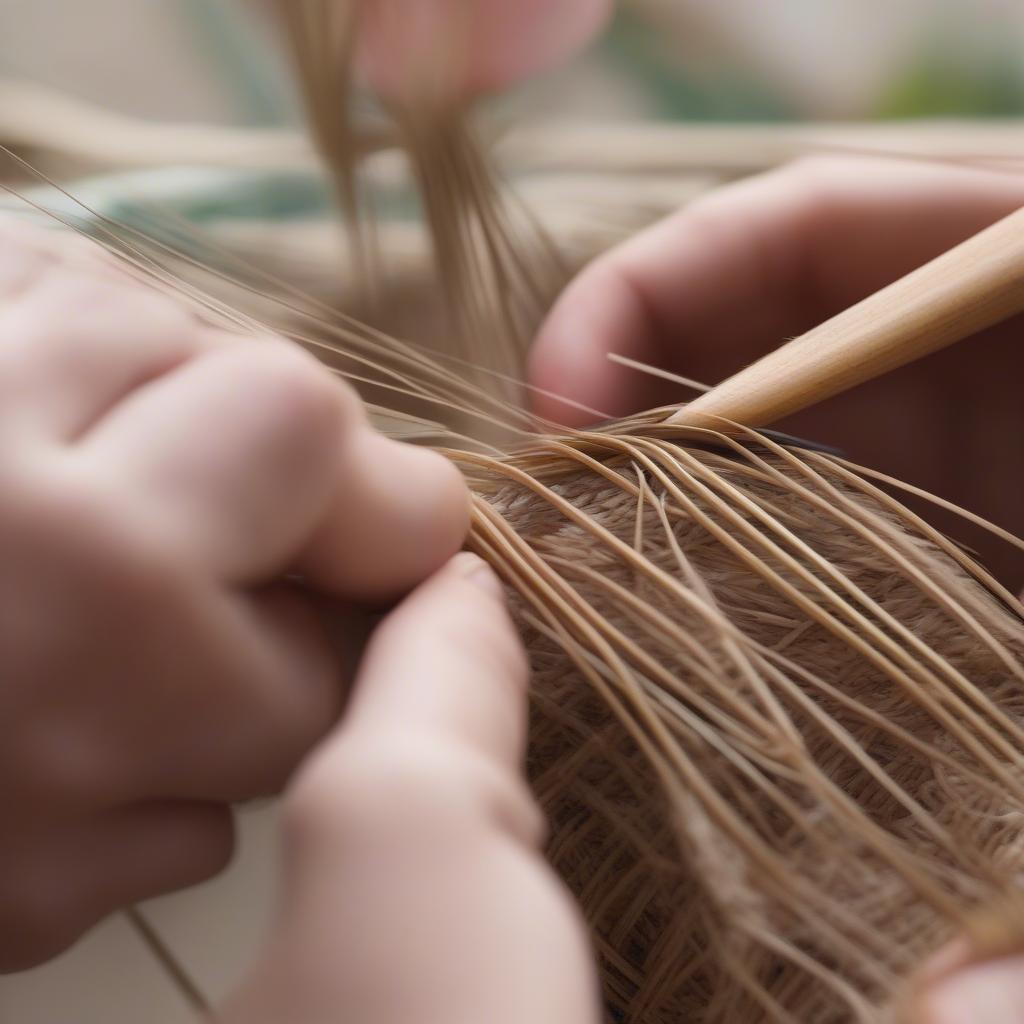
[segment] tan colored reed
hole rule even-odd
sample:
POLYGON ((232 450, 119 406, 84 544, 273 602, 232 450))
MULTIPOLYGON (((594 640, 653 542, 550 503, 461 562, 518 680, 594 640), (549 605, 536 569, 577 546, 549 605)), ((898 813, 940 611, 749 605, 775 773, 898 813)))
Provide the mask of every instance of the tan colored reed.
MULTIPOLYGON (((782 447, 755 434, 739 438, 671 425, 664 409, 581 433, 538 432, 519 407, 465 379, 458 362, 342 319, 296 293, 277 312, 296 338, 357 384, 396 434, 441 448, 462 468, 476 497, 471 544, 509 584, 534 668, 530 777, 553 827, 549 855, 591 921, 609 1005, 625 1020, 655 1024, 680 1020, 881 1024, 915 968, 953 936, 974 930, 976 913, 994 907, 1001 934, 1019 941, 1024 913, 1016 880, 1024 855, 1024 611, 1013 596, 867 474, 831 456, 782 447)), ((193 297, 243 331, 260 325, 193 289, 193 297)), ((144 270, 153 254, 115 229, 122 252, 144 270)))
MULTIPOLYGON (((443 436, 446 410, 460 409, 465 436, 447 447, 477 495, 472 543, 511 587, 535 669, 530 775, 553 826, 549 855, 592 921, 609 1006, 628 1021, 881 1022, 909 976, 944 943, 970 927, 976 910, 997 904, 1024 939, 1024 905, 1015 882, 1024 858, 1024 624, 1020 603, 958 549, 864 474, 834 457, 785 448, 749 431, 737 438, 665 424, 667 409, 579 434, 538 433, 502 388, 460 390, 458 365, 439 355, 403 380, 414 420, 443 436), (474 445, 497 422, 505 433, 474 445)), ((480 151, 457 121, 430 110, 401 110, 394 117, 421 188, 447 301, 466 315, 454 355, 505 372, 507 357, 479 342, 515 322, 516 313, 487 289, 517 265, 504 214, 480 151)), ((298 46, 317 137, 330 137, 339 112, 310 82, 333 80, 345 66, 324 67, 298 46)), ((322 146, 350 196, 358 153, 322 146)), ((297 33, 316 23, 319 0, 285 5, 297 33)), ((406 360, 396 344, 379 338, 373 360, 406 360)))
MULTIPOLYGON (((495 567, 509 586, 534 668, 530 778, 553 827, 548 856, 575 893, 591 923, 608 1004, 618 1019, 645 1024, 768 1022, 839 1024, 888 1021, 905 982, 928 956, 960 932, 1015 947, 1024 936, 1024 910, 1017 881, 1024 861, 1024 609, 995 579, 893 496, 899 489, 835 457, 789 448, 747 431, 736 437, 669 424, 664 409, 578 433, 534 424, 507 386, 503 361, 479 340, 530 321, 528 295, 512 314, 492 288, 524 256, 481 152, 456 122, 432 138, 420 111, 398 112, 393 131, 411 148, 434 239, 440 258, 450 323, 462 323, 457 348, 434 352, 363 326, 307 295, 291 280, 274 280, 212 247, 207 260, 221 267, 218 281, 114 222, 100 223, 99 234, 141 272, 183 292, 240 330, 280 325, 358 387, 392 433, 440 448, 462 468, 476 498, 471 546, 495 567), (468 196, 437 195, 470 182, 468 196), (991 910, 984 930, 974 915, 991 910)), ((319 51, 298 46, 320 140, 360 227, 356 260, 378 275, 356 176, 361 125, 351 120, 333 137, 339 76, 351 41, 325 33, 321 0, 289 0, 295 29, 322 33, 319 51)), ((382 274, 367 287, 386 290, 394 281, 382 274)), ((388 259, 390 242, 379 240, 375 258, 388 259)))

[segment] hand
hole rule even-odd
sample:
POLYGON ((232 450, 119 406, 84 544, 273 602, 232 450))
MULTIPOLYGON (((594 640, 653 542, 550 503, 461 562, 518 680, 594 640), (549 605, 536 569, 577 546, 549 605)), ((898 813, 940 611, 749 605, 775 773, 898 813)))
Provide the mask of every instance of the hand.
MULTIPOLYGON (((531 383, 614 415, 684 400, 682 389, 607 361, 610 351, 714 384, 788 338, 809 329, 1024 204, 1024 178, 1014 174, 894 160, 817 158, 718 190, 593 263, 567 290, 540 333, 532 356, 531 383)), ((964 504, 1010 530, 1024 530, 1024 409, 1020 385, 1024 363, 1018 320, 831 400, 779 425, 782 430, 841 447, 853 459, 964 504)), ((989 536, 929 511, 932 521, 975 546, 984 560, 1011 585, 1024 582, 1024 557, 989 536)), ((575 426, 587 418, 563 403, 539 397, 537 412, 575 426)))
MULTIPOLYGON (((357 58, 360 72, 380 96, 421 104, 427 96, 441 104, 461 104, 481 94, 499 91, 566 61, 593 40, 613 14, 614 0, 469 0, 347 0, 337 0, 357 7, 362 19, 357 58)), ((300 0, 249 0, 256 9, 292 7, 300 0)), ((327 8, 318 16, 327 19, 327 8)))
POLYGON ((986 962, 966 963, 967 946, 963 943, 955 943, 937 957, 919 980, 919 994, 910 1002, 908 1024, 1021 1024, 1024 1020, 1024 955, 1007 956, 986 962))
POLYGON ((363 0, 359 61, 364 74, 380 95, 422 102, 425 90, 444 100, 460 102, 483 93, 499 91, 571 58, 597 35, 612 15, 614 0, 470 0, 399 0, 363 0))
POLYGON ((526 662, 495 578, 476 556, 462 554, 385 619, 371 641, 346 719, 299 773, 285 803, 285 889, 275 935, 246 982, 218 1018, 222 1024, 358 1021, 362 1024, 522 1024, 596 1024, 601 1018, 595 970, 579 913, 539 852, 542 821, 521 776, 526 730, 526 662))
POLYGON ((435 454, 387 442, 370 430, 358 400, 300 350, 277 339, 245 340, 200 321, 190 310, 129 276, 95 247, 75 238, 0 221, 0 778, 0 969, 21 969, 55 954, 108 912, 137 900, 200 881, 225 865, 233 846, 229 804, 277 791, 337 716, 345 683, 311 586, 361 605, 388 600, 410 589, 460 547, 467 524, 468 501, 460 477, 435 454), (303 572, 307 587, 285 580, 303 572))

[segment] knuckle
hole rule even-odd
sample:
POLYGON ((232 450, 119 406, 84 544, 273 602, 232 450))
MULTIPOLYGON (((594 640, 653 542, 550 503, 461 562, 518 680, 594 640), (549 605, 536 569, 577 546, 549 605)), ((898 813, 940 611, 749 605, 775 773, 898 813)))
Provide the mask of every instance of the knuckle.
POLYGON ((738 185, 713 191, 695 200, 684 208, 679 215, 689 235, 711 245, 715 244, 730 231, 734 231, 733 200, 734 190, 738 185))
POLYGON ((865 168, 855 158, 830 155, 812 154, 803 156, 776 172, 776 181, 781 191, 792 196, 803 215, 816 221, 840 217, 849 204, 853 192, 852 183, 863 177, 865 168))
POLYGON ((361 832, 374 825, 379 812, 376 802, 381 796, 381 779, 373 770, 373 756, 371 752, 354 750, 350 745, 339 742, 330 750, 319 752, 303 767, 286 792, 282 811, 283 831, 288 840, 300 846, 311 845, 329 836, 354 830, 361 832))
MULTIPOLYGON (((90 728, 85 728, 79 721, 79 714, 71 710, 58 716, 44 715, 43 719, 26 724, 25 735, 19 746, 18 762, 29 770, 26 775, 31 777, 30 791, 52 813, 70 811, 106 802, 121 789, 122 766, 107 743, 90 728)), ((35 676, 45 678, 50 668, 43 654, 37 658, 35 676)))
POLYGON ((279 426, 284 426, 304 437, 334 434, 346 421, 356 418, 360 407, 358 400, 350 390, 341 386, 316 360, 289 343, 266 341, 239 353, 242 374, 254 400, 260 403, 263 410, 279 426))
POLYGON ((5 375, 17 382, 22 368, 27 372, 52 372, 59 365, 63 374, 85 380, 100 379, 111 372, 110 353, 121 348, 133 354, 133 359, 167 365, 191 353, 200 330, 189 311, 166 295, 139 282, 51 265, 37 273, 33 284, 4 312, 4 342, 0 347, 5 375))
POLYGON ((404 846, 417 842, 494 830, 509 831, 526 844, 539 844, 545 829, 543 816, 524 780, 475 748, 402 734, 394 737, 377 737, 372 745, 365 739, 347 736, 314 758, 287 793, 283 811, 284 837, 289 847, 298 853, 328 847, 340 852, 364 843, 378 849, 381 843, 404 846))
POLYGON ((528 672, 526 652, 507 614, 489 616, 476 627, 473 641, 476 646, 476 656, 482 671, 506 681, 518 689, 524 689, 528 672))
POLYGON ((38 278, 46 271, 47 262, 43 254, 10 231, 10 226, 0 217, 0 294, 6 303, 12 302, 31 289, 38 278))
POLYGON ((105 277, 86 271, 68 269, 57 265, 38 277, 36 287, 25 296, 25 305, 31 309, 31 318, 25 317, 21 324, 22 330, 35 336, 65 335, 70 331, 80 334, 97 323, 105 327, 116 324, 143 340, 156 333, 168 333, 179 328, 191 318, 185 308, 152 288, 128 278, 105 277), (74 317, 68 318, 68 309, 74 310, 74 317))
POLYGON ((284 805, 284 829, 290 840, 299 844, 314 843, 328 836, 367 836, 404 829, 413 819, 422 820, 425 811, 432 820, 448 819, 453 813, 463 813, 472 798, 464 758, 436 743, 417 742, 410 736, 397 742, 382 740, 374 745, 343 738, 310 761, 287 792, 284 805))
POLYGON ((107 312, 115 301, 120 309, 122 303, 130 299, 130 292, 121 286, 85 273, 68 272, 65 268, 58 268, 46 277, 29 297, 33 310, 32 324, 39 324, 39 332, 49 334, 68 331, 67 309, 75 309, 74 323, 80 331, 81 325, 107 312), (49 301, 52 297, 60 298, 60 306, 49 301))
POLYGON ((495 629, 494 644, 497 655, 505 666, 509 680, 525 690, 530 674, 530 664, 528 654, 520 633, 510 613, 506 611, 503 615, 500 629, 495 629))
POLYGON ((800 155, 778 170, 778 176, 807 183, 829 183, 846 174, 852 166, 856 166, 856 161, 851 158, 829 154, 812 153, 800 155))
MULTIPOLYGON (((59 552, 67 579, 79 579, 85 584, 101 578, 107 593, 136 592, 140 597, 189 599, 192 585, 191 569, 122 499, 115 483, 109 487, 90 472, 90 467, 69 462, 65 472, 40 482, 23 512, 35 522, 30 535, 59 552), (67 523, 75 523, 75 530, 67 529, 67 523)), ((151 614, 151 608, 139 606, 139 615, 151 614)))

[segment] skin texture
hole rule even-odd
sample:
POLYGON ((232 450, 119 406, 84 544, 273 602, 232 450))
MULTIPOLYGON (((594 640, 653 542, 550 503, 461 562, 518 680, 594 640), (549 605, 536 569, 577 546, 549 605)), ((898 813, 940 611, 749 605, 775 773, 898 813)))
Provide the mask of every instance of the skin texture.
MULTIPOLYGON (((594 262, 568 287, 540 332, 531 359, 532 384, 616 416, 689 398, 676 386, 610 363, 607 353, 616 353, 712 384, 1024 205, 1024 176, 893 160, 811 159, 716 191, 594 262)), ((1020 386, 1024 357, 1019 318, 778 424, 783 430, 842 447, 852 458, 952 499, 1020 534, 1024 532, 1024 405, 1020 386)), ((1024 956, 922 977, 923 994, 913 1009, 913 1024, 1024 1024, 1024 956)), ((1024 559, 990 538, 922 505, 933 522, 975 545, 983 560, 1018 590, 1024 582, 1024 559)), ((575 426, 586 424, 586 413, 541 395, 535 405, 541 415, 575 426)))
MULTIPOLYGON (((345 687, 343 654, 328 637, 323 594, 363 607, 394 599, 431 573, 461 546, 469 508, 461 477, 440 457, 385 441, 369 428, 358 399, 298 349, 278 339, 243 340, 201 322, 190 310, 135 280, 86 242, 0 221, 0 777, 0 970, 25 968, 56 954, 106 914, 128 903, 200 881, 221 869, 231 856, 233 828, 228 803, 277 792, 337 717, 345 687)), ((341 641, 361 616, 335 608, 332 631, 341 641)))
MULTIPOLYGON (((497 579, 475 555, 458 555, 385 616, 368 645, 344 719, 335 725, 345 695, 344 656, 328 639, 323 592, 365 608, 408 589, 447 560, 462 542, 469 516, 464 485, 447 463, 431 454, 387 442, 369 430, 357 399, 306 356, 277 338, 244 341, 201 324, 187 309, 134 280, 84 242, 0 221, 0 748, 0 969, 24 969, 56 954, 102 917, 125 904, 200 881, 224 866, 233 845, 229 803, 277 791, 284 785, 286 873, 280 919, 251 975, 217 1017, 226 1024, 302 1022, 596 1022, 601 1020, 595 971, 580 914, 539 853, 544 824, 521 774, 527 719, 526 660, 497 579), (303 589, 285 577, 299 569, 311 584, 303 589)), ((332 630, 344 638, 362 628, 362 616, 337 610, 332 630)))
POLYGON ((1019 959, 1006 958, 973 967, 938 983, 918 1011, 919 1019, 928 1024, 968 1024, 975 1021, 987 1024, 1024 1024, 1024 967, 1019 959))

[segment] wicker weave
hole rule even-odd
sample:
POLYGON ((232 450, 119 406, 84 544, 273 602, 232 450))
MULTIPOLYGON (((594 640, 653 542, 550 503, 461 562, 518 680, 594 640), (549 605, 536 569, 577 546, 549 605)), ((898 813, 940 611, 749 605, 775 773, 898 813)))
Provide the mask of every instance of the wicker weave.
MULTIPOLYGON (((956 933, 1024 946, 1024 914, 1018 883, 1024 863, 1024 608, 983 570, 863 474, 830 456, 780 447, 754 434, 735 440, 665 426, 665 411, 563 437, 539 434, 503 391, 451 359, 361 328, 287 289, 310 284, 285 243, 312 253, 306 228, 233 226, 220 235, 232 255, 284 278, 286 307, 233 290, 230 302, 325 354, 334 368, 356 380, 394 433, 440 446, 464 469, 477 501, 471 545, 499 571, 512 593, 534 667, 531 775, 552 827, 549 858, 575 892, 592 924, 609 1006, 617 1018, 640 1024, 840 1024, 889 1021, 906 978, 956 933), (997 927, 979 931, 974 914, 981 909, 997 927)), ((444 313, 459 325, 458 357, 483 322, 501 322, 500 266, 478 267, 482 223, 502 242, 507 204, 486 176, 486 161, 451 123, 445 146, 413 154, 421 181, 450 206, 432 210, 435 245, 446 218, 471 218, 470 250, 448 253, 447 289, 438 293, 420 235, 399 282, 379 280, 376 298, 321 274, 316 291, 352 312, 400 311, 420 342, 445 338, 444 313), (437 309, 457 301, 467 264, 486 283, 467 310, 437 309), (478 179, 464 206, 443 176, 470 166, 478 179)), ((574 265, 677 200, 644 208, 628 200, 595 216, 544 217, 574 265)), ((683 159, 697 193, 723 174, 756 169, 782 157, 729 136, 728 159, 683 159)), ((350 176, 360 153, 344 149, 360 132, 321 124, 319 136, 354 215, 350 176)), ((634 146, 607 146, 652 174, 672 170, 683 149, 661 146, 653 172, 634 146)), ((576 172, 587 154, 557 141, 538 155, 576 172)), ((502 253, 536 267, 535 234, 502 253)), ((307 68, 307 86, 338 81, 337 70, 319 78, 307 68)), ((424 136, 404 126, 407 145, 424 136)), ((327 252, 323 225, 311 230, 327 252)), ((556 192, 546 212, 566 206, 556 192)))

